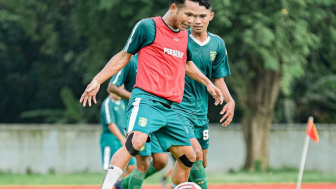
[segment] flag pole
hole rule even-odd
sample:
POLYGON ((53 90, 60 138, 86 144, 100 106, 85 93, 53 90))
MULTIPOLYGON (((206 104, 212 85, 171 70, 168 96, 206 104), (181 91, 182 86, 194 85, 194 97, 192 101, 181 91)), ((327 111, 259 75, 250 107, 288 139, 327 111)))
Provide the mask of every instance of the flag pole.
POLYGON ((306 157, 309 144, 309 141, 310 139, 308 135, 306 135, 306 137, 305 141, 302 155, 301 160, 299 174, 298 176, 297 189, 301 189, 301 184, 303 173, 306 157))

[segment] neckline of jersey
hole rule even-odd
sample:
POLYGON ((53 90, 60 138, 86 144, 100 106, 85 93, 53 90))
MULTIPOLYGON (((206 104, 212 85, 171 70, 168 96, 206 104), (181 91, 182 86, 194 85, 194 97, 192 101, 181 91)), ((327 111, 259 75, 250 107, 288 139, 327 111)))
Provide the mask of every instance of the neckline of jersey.
POLYGON ((177 33, 181 30, 177 29, 174 29, 165 22, 161 16, 161 18, 162 20, 165 25, 172 31, 176 33, 177 33))
POLYGON ((189 34, 189 35, 192 40, 200 46, 204 46, 209 43, 210 39, 210 38, 209 34, 207 38, 204 42, 200 42, 197 38, 192 35, 192 33, 189 34))

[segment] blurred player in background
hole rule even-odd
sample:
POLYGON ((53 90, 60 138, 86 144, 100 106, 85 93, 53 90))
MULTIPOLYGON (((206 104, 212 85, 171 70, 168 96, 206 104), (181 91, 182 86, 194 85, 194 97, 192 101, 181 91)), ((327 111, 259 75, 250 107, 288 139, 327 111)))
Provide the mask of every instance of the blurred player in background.
POLYGON ((194 17, 198 11, 199 5, 198 0, 170 0, 169 9, 163 17, 156 17, 149 19, 144 19, 136 24, 123 50, 111 58, 104 68, 94 77, 82 95, 80 101, 85 108, 87 102, 91 106, 92 100, 96 104, 96 95, 102 83, 122 69, 129 61, 133 54, 139 53, 138 64, 138 70, 135 87, 132 92, 127 111, 127 115, 128 135, 124 146, 122 147, 113 155, 101 188, 104 189, 111 189, 132 157, 138 154, 140 149, 144 146, 145 142, 149 140, 151 135, 154 134, 158 140, 162 149, 169 151, 177 158, 172 175, 172 188, 179 184, 188 180, 190 170, 196 158, 187 135, 187 132, 171 106, 173 102, 180 103, 183 96, 185 74, 198 81, 207 87, 207 91, 215 98, 215 105, 223 103, 223 97, 220 90, 203 74, 199 70, 192 61, 191 53, 188 49, 188 39, 187 26, 194 22, 194 17))
MULTIPOLYGON (((227 126, 233 119, 235 104, 224 81, 223 77, 230 75, 230 71, 226 49, 224 41, 220 37, 209 32, 207 30, 209 23, 214 17, 214 12, 212 12, 212 0, 200 0, 199 4, 200 6, 195 21, 190 30, 188 30, 189 36, 189 45, 193 56, 193 61, 203 74, 212 79, 214 84, 220 89, 224 97, 226 104, 220 113, 225 115, 220 120, 223 126, 227 126)), ((177 112, 184 125, 186 126, 189 132, 188 133, 192 146, 196 154, 196 162, 194 163, 190 172, 190 180, 200 185, 202 189, 208 189, 205 168, 207 165, 207 155, 209 144, 209 130, 207 114, 208 112, 208 95, 206 87, 187 76, 185 77, 185 86, 183 99, 180 104, 176 103, 172 106, 177 112)))
MULTIPOLYGON (((100 112, 101 118, 102 129, 102 133, 100 139, 100 143, 102 156, 102 160, 103 170, 107 170, 111 159, 113 154, 120 148, 125 144, 126 138, 124 119, 125 119, 125 106, 124 102, 120 100, 120 97, 112 93, 110 93, 108 97, 103 101, 100 112)), ((133 157, 129 163, 122 177, 124 177, 131 173, 135 166, 135 161, 133 157)))
MULTIPOLYGON (((164 174, 164 175, 161 179, 161 181, 160 181, 163 188, 166 189, 167 189, 167 181, 169 177, 170 177, 173 170, 173 167, 170 167, 164 174)), ((175 164, 176 159, 175 158, 172 154, 171 156, 174 161, 173 165, 174 164, 175 164)))
MULTIPOLYGON (((150 142, 145 144, 141 149, 138 155, 136 155, 136 167, 131 174, 127 177, 117 181, 115 185, 117 189, 141 188, 144 179, 154 174, 162 169, 166 166, 168 159, 168 153, 163 153, 162 149, 154 135, 152 135, 150 142), (151 163, 151 158, 154 160, 151 163)), ((109 84, 108 89, 109 92, 119 95, 128 105, 128 101, 131 96, 131 93, 135 84, 137 69, 138 54, 133 56, 128 64, 114 76, 112 78, 109 84)))

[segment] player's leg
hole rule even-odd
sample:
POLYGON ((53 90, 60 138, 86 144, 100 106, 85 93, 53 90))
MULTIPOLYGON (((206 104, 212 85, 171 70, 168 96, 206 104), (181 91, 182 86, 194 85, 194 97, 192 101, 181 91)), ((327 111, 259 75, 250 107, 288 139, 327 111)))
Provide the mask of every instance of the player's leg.
POLYGON ((128 176, 132 173, 136 166, 136 162, 134 157, 132 157, 127 167, 126 166, 126 171, 125 169, 124 173, 121 178, 124 178, 128 176))
POLYGON ((113 156, 111 160, 110 164, 108 168, 101 188, 104 189, 111 189, 117 180, 123 172, 132 157, 136 155, 147 140, 148 136, 147 134, 139 131, 134 131, 128 135, 125 145, 120 148, 113 156))
POLYGON ((170 146, 169 151, 174 155, 177 160, 174 166, 171 176, 172 181, 172 185, 171 188, 175 187, 179 184, 188 181, 189 176, 191 168, 196 159, 196 156, 191 146, 170 146))
POLYGON ((198 125, 198 118, 195 116, 186 113, 182 111, 177 111, 177 114, 183 124, 187 130, 189 140, 190 140, 191 144, 196 155, 196 160, 191 169, 190 174, 188 181, 194 182, 201 186, 201 188, 205 189, 209 188, 207 186, 207 178, 205 169, 203 166, 203 155, 202 148, 196 136, 197 132, 199 132, 200 131, 195 131, 194 125, 198 125))
POLYGON ((150 158, 151 152, 150 148, 151 144, 149 143, 145 143, 145 144, 141 149, 138 155, 136 155, 136 167, 128 177, 123 178, 120 182, 121 188, 117 182, 116 187, 118 189, 125 189, 137 187, 141 187, 143 181, 146 174, 146 172, 150 164, 151 156, 150 158))
POLYGON ((191 139, 193 147, 197 151, 201 150, 202 152, 202 156, 200 157, 198 156, 197 160, 194 164, 191 170, 190 175, 190 179, 191 181, 196 183, 203 189, 207 189, 208 187, 207 181, 207 177, 204 164, 204 155, 205 155, 207 154, 207 150, 209 146, 209 128, 207 122, 207 120, 205 121, 200 120, 199 122, 195 122, 194 120, 193 126, 194 125, 193 129, 196 137, 197 138, 191 139), (206 150, 204 154, 202 150, 206 150), (206 122, 205 124, 203 123, 206 122), (201 125, 203 126, 198 126, 201 125))
POLYGON ((177 160, 174 166, 171 177, 172 179, 172 188, 179 184, 188 180, 189 175, 192 164, 196 161, 196 156, 191 146, 190 141, 188 137, 188 132, 186 127, 184 126, 174 110, 168 108, 166 112, 166 126, 162 128, 156 132, 154 134, 158 140, 163 150, 167 149, 174 155, 177 160))
POLYGON ((121 186, 125 189, 130 188, 128 189, 137 188, 141 188, 143 181, 143 180, 159 171, 165 167, 167 163, 168 159, 168 153, 163 153, 163 151, 156 138, 153 134, 152 134, 150 143, 146 143, 145 145, 137 156, 137 167, 133 172, 127 179, 123 179, 121 182, 121 186), (152 163, 151 159, 153 159, 152 163))
POLYGON ((123 178, 124 178, 131 174, 135 167, 135 165, 128 165, 125 170, 122 176, 120 177, 123 178))
POLYGON ((152 156, 143 156, 137 155, 136 157, 137 165, 136 169, 134 169, 131 175, 126 179, 122 181, 122 185, 124 189, 130 188, 129 189, 137 188, 141 188, 143 183, 143 181, 145 178, 146 173, 150 165, 151 157, 152 156), (127 181, 128 180, 128 183, 126 183, 127 181))
POLYGON ((201 150, 203 151, 203 167, 206 168, 208 164, 207 158, 208 150, 209 149, 205 149, 201 150))
MULTIPOLYGON (((144 95, 143 98, 137 97, 139 98, 131 98, 130 102, 131 106, 128 106, 128 127, 127 132, 136 131, 140 131, 149 134, 159 129, 164 123, 164 118, 155 106, 160 106, 160 103, 153 101, 148 99, 148 95, 144 95)), ((133 170, 132 174, 131 174, 126 178, 121 181, 121 187, 126 189, 127 188, 141 188, 142 183, 144 179, 146 171, 150 165, 151 154, 150 145, 151 144, 147 143, 142 149, 137 157, 137 168, 133 170)), ((119 181, 116 185, 117 189, 119 186, 119 181)))
POLYGON ((154 134, 151 137, 151 149, 152 157, 153 161, 151 162, 150 166, 147 171, 145 178, 147 178, 152 175, 163 169, 167 164, 168 163, 169 153, 167 152, 163 152, 163 150, 154 134))
POLYGON ((167 165, 168 161, 168 153, 153 153, 152 156, 153 160, 150 165, 150 166, 147 171, 145 178, 145 179, 160 171, 161 170, 167 165))
POLYGON ((107 170, 112 156, 111 151, 111 150, 110 146, 104 145, 101 144, 102 165, 103 169, 104 170, 106 171, 107 170))
POLYGON ((207 177, 205 169, 203 165, 203 155, 202 148, 197 139, 195 138, 191 138, 190 141, 194 150, 196 154, 196 160, 191 169, 190 174, 190 181, 191 181, 199 185, 202 189, 206 189, 208 188, 207 183, 207 177))
MULTIPOLYGON (((166 189, 166 183, 169 176, 170 178, 173 168, 173 167, 174 166, 170 167, 168 171, 166 171, 164 175, 161 179, 161 183, 163 188, 166 189)), ((174 156, 170 153, 170 155, 172 158, 174 162, 173 165, 174 165, 176 160, 174 156)))

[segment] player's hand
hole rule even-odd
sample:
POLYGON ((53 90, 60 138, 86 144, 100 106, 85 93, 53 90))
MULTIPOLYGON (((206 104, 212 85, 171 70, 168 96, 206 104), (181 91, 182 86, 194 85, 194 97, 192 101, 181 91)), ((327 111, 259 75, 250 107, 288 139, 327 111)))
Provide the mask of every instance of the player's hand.
POLYGON ((99 84, 96 80, 92 80, 90 84, 88 85, 86 89, 82 95, 80 99, 80 103, 83 103, 83 108, 84 106, 85 108, 87 101, 90 107, 91 105, 91 101, 92 99, 95 104, 97 103, 96 98, 96 94, 98 93, 100 86, 100 82, 99 84))
POLYGON ((221 92, 216 86, 211 83, 211 85, 208 85, 207 88, 208 92, 212 95, 215 100, 215 103, 213 103, 217 106, 219 104, 221 104, 222 105, 224 100, 223 96, 221 92))
POLYGON ((230 124, 232 120, 234 115, 235 103, 232 99, 231 101, 227 102, 227 104, 225 105, 220 113, 221 115, 225 114, 224 115, 220 120, 220 121, 222 124, 222 126, 226 126, 225 127, 229 125, 230 124))

